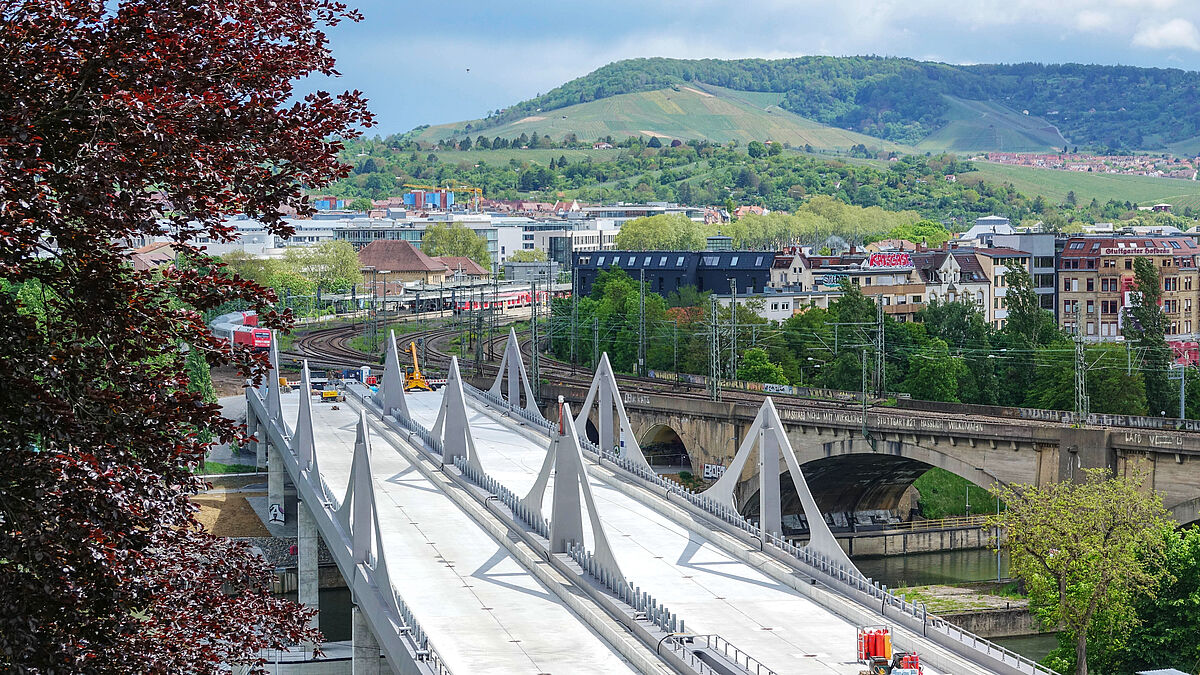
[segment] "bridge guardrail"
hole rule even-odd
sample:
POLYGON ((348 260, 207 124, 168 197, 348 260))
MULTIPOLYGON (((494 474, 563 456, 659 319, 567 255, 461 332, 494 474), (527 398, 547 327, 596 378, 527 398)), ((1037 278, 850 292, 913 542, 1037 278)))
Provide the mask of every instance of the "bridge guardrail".
MULTIPOLYGON (((1026 657, 971 633, 935 616, 929 616, 924 606, 895 595, 883 585, 833 562, 825 556, 787 542, 785 538, 769 533, 764 533, 734 510, 716 502, 710 498, 666 479, 611 452, 604 452, 588 440, 580 438, 582 449, 600 463, 606 461, 639 479, 673 495, 737 528, 760 542, 764 548, 769 544, 787 556, 789 561, 861 605, 874 609, 877 605, 882 616, 887 616, 886 609, 890 606, 911 628, 918 628, 928 638, 930 630, 944 638, 939 643, 983 655, 1025 675, 1061 675, 1056 672, 1026 657)), ((476 396, 508 412, 526 412, 508 404, 494 395, 476 396)), ((542 418, 540 426, 548 431, 555 426, 542 418)), ((470 394, 482 393, 477 387, 463 388, 470 394)))
MULTIPOLYGON (((409 650, 419 667, 423 666, 434 675, 453 675, 443 658, 434 647, 413 613, 392 584, 387 590, 394 601, 398 616, 389 617, 387 621, 396 623, 399 627, 399 632, 411 646, 409 650)), ((291 435, 283 420, 270 420, 262 393, 254 388, 247 388, 247 403, 254 408, 260 424, 268 426, 279 437, 270 439, 271 444, 280 444, 280 453, 293 463, 283 462, 296 472, 293 480, 299 488, 300 481, 294 479, 299 478, 298 456, 291 444, 291 435)), ((316 474, 316 485, 312 486, 318 497, 314 502, 321 503, 323 514, 332 524, 337 522, 336 514, 343 502, 334 493, 319 470, 318 464, 316 474)), ((365 397, 362 392, 348 387, 351 394, 361 400, 365 397)), ((330 545, 329 549, 337 561, 338 556, 334 546, 330 545)), ((376 562, 373 558, 369 563, 373 566, 376 562)), ((330 525, 334 529, 341 529, 335 525, 330 525)), ((333 543, 327 539, 327 545, 333 543)), ((343 568, 339 561, 339 569, 343 568)))
MULTIPOLYGON (((677 665, 687 666, 697 675, 718 675, 723 672, 712 668, 695 653, 693 636, 687 635, 685 621, 658 601, 654 597, 602 565, 597 558, 582 545, 572 544, 566 555, 579 566, 581 572, 591 576, 618 601, 634 609, 634 618, 649 622, 659 630, 669 634, 658 643, 669 643, 677 665)), ((529 509, 515 493, 485 472, 477 470, 463 457, 456 457, 454 464, 462 476, 492 495, 508 508, 514 518, 524 521, 533 533, 549 541, 549 524, 543 517, 529 509)), ((721 658, 750 675, 778 675, 770 669, 716 634, 699 636, 694 639, 704 638, 706 647, 719 654, 721 658)), ((425 444, 425 450, 440 453, 441 445, 423 425, 398 410, 393 410, 391 415, 400 427, 417 435, 425 444)), ((463 382, 465 390, 496 405, 502 405, 507 411, 548 430, 554 425, 539 415, 505 405, 501 399, 463 382)), ((351 392, 366 406, 379 407, 366 401, 368 392, 351 392)))

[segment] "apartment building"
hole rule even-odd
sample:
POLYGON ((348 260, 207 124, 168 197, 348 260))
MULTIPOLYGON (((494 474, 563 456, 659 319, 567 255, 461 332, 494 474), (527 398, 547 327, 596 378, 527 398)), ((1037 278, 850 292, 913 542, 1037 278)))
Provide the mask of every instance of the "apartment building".
POLYGON ((1008 286, 1007 273, 1021 269, 1029 273, 1032 257, 1030 253, 1009 248, 992 247, 975 249, 974 253, 979 266, 989 283, 991 299, 985 310, 989 323, 996 329, 1004 328, 1008 318, 1007 294, 1008 286))
POLYGON ((1066 331, 1072 333, 1078 331, 1088 340, 1115 340, 1121 337, 1126 308, 1131 306, 1134 295, 1134 259, 1151 258, 1159 271, 1163 293, 1162 307, 1166 315, 1166 338, 1171 343, 1194 342, 1200 329, 1200 279, 1196 268, 1200 249, 1192 238, 1184 236, 1077 236, 1066 240, 1058 262, 1058 323, 1066 331))

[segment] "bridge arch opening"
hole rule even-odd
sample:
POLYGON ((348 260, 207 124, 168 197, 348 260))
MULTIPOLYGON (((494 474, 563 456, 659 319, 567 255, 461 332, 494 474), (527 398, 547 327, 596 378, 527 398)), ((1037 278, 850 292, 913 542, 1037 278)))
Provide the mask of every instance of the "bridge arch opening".
MULTIPOLYGON (((923 461, 893 454, 853 453, 825 457, 802 464, 801 468, 818 507, 833 531, 844 532, 888 529, 898 523, 925 518, 924 512, 933 516, 962 515, 967 505, 966 490, 970 490, 970 505, 972 513, 991 510, 994 500, 985 490, 991 483, 990 477, 977 470, 976 483, 958 473, 945 470, 923 461), (928 473, 930 478, 921 482, 925 488, 924 495, 914 484, 928 473), (947 503, 958 508, 938 515, 937 510, 947 510, 947 503)), ((809 529, 789 470, 779 476, 784 532, 789 535, 806 535, 809 529)), ((756 476, 750 481, 744 481, 739 510, 744 517, 757 522, 759 515, 757 480, 756 476)))
POLYGON ((646 431, 639 440, 640 447, 649 464, 661 473, 679 473, 685 471, 695 474, 690 456, 678 432, 669 425, 657 424, 646 431))

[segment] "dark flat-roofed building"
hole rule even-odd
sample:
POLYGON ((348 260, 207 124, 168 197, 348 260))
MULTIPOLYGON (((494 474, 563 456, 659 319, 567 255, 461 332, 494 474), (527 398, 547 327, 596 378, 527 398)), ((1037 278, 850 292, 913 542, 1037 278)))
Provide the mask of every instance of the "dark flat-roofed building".
POLYGON ((696 251, 600 251, 574 254, 577 290, 582 295, 589 294, 599 272, 614 267, 622 269, 636 280, 644 272, 649 291, 666 295, 688 285, 702 291, 729 294, 731 279, 735 283, 737 294, 761 293, 770 283, 772 266, 777 253, 770 251, 730 251, 724 252, 696 251))

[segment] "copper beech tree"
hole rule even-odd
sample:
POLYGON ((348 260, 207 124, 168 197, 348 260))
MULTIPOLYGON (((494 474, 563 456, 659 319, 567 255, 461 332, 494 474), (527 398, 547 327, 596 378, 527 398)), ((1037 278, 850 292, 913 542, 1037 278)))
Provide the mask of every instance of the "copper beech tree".
MULTIPOLYGON (((311 73, 336 75, 324 28, 360 16, 333 0, 0 0, 0 428, 0 670, 7 672, 219 672, 225 664, 256 664, 257 650, 313 639, 307 610, 267 594, 268 569, 242 545, 213 537, 197 526, 188 498, 203 485, 192 473, 212 436, 228 442, 243 433, 188 388, 181 345, 202 351, 211 365, 233 362, 260 377, 263 359, 216 341, 203 322, 202 313, 237 298, 266 311, 269 292, 210 263, 192 240, 228 240, 233 232, 222 216, 237 212, 257 218, 275 233, 286 234, 284 211, 310 212, 301 187, 320 187, 348 173, 329 138, 353 136, 372 121, 361 93, 293 95, 293 82, 311 73), (184 264, 153 272, 135 272, 125 259, 131 239, 165 233, 174 239, 184 264)), ((290 318, 267 313, 263 323, 281 327, 290 318)))

